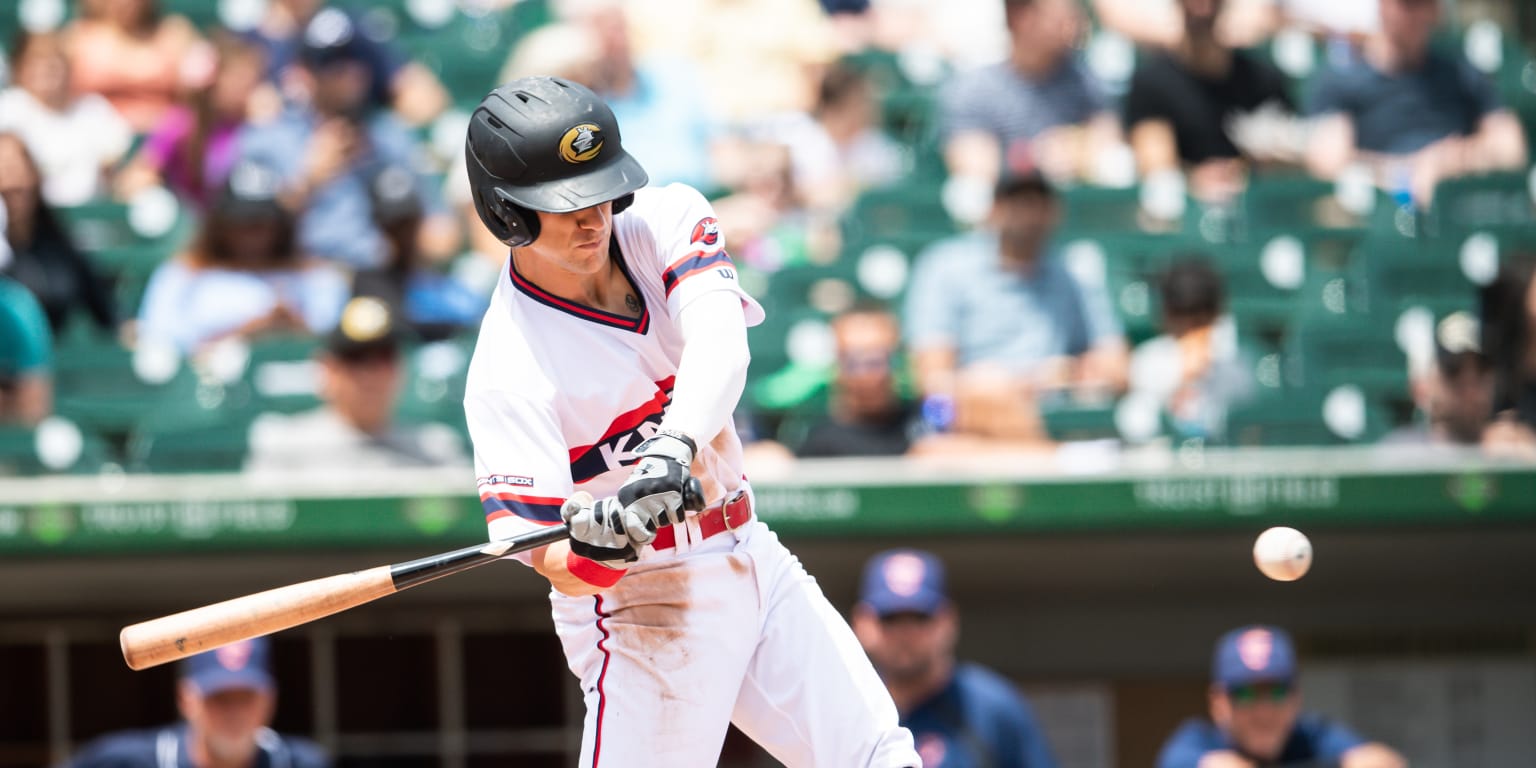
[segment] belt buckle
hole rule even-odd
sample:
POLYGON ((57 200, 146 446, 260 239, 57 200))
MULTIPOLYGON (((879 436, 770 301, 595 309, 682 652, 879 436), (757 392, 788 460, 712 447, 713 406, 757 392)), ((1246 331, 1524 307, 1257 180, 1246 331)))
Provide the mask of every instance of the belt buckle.
POLYGON ((735 495, 722 502, 720 509, 722 517, 722 523, 726 531, 734 533, 740 526, 733 524, 730 518, 730 506, 740 500, 745 496, 745 491, 738 490, 735 495))

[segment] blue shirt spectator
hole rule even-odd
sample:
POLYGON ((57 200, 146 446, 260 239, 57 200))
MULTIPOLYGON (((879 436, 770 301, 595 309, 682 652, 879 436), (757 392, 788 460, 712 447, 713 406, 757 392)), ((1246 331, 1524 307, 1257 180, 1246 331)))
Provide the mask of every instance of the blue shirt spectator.
MULTIPOLYGON (((415 140, 405 126, 389 112, 379 111, 361 120, 351 141, 356 142, 357 151, 333 177, 310 189, 299 218, 298 241, 304 252, 357 268, 380 265, 385 249, 384 238, 372 221, 367 185, 369 178, 383 166, 412 166, 417 152, 415 140)), ((247 127, 240 136, 241 157, 275 168, 288 184, 303 184, 306 170, 305 148, 310 147, 320 132, 336 125, 317 115, 292 110, 272 123, 247 127)), ((417 191, 432 214, 445 211, 435 185, 428 184, 424 177, 418 177, 417 191)))
POLYGON ((1361 45, 1359 52, 1317 75, 1307 107, 1316 121, 1308 140, 1307 165, 1316 176, 1333 178, 1350 166, 1364 164, 1374 172, 1377 183, 1425 208, 1430 205, 1439 181, 1467 175, 1524 168, 1528 143, 1515 113, 1501 106, 1489 80, 1460 57, 1436 50, 1430 46, 1441 16, 1440 3, 1426 0, 1379 0, 1381 27, 1361 45))
POLYGON ((1076 56, 1077 45, 1084 30, 1082 9, 1076 0, 1004 0, 1005 19, 1011 43, 1007 60, 958 75, 941 89, 940 131, 950 174, 991 184, 1002 167, 1018 168, 1023 157, 1055 179, 1096 178, 1105 170, 1099 166, 1101 151, 1120 142, 1120 131, 1102 88, 1076 56))
MULTIPOLYGON (((410 131, 394 113, 370 103, 369 90, 373 81, 365 38, 345 14, 329 9, 314 15, 303 35, 299 58, 313 83, 308 105, 291 108, 270 122, 245 127, 239 138, 239 158, 276 170, 284 184, 284 205, 299 212, 298 241, 305 253, 358 268, 377 266, 384 260, 385 243, 371 217, 367 183, 381 169, 388 166, 417 168, 418 146, 410 131)), ((429 226, 452 220, 437 193, 437 186, 418 174, 414 190, 431 218, 429 226)), ((456 224, 449 224, 451 242, 456 247, 458 231, 456 224)))
POLYGON ((325 333, 335 324, 348 294, 348 276, 333 266, 306 262, 295 245, 294 218, 277 200, 280 181, 272 170, 247 162, 233 168, 222 193, 202 223, 201 229, 186 253, 159 266, 151 276, 140 309, 138 341, 191 354, 207 343, 228 336, 250 337, 268 333, 325 333))
POLYGON ((1029 270, 1008 268, 1000 254, 1000 237, 996 232, 978 231, 937 243, 920 257, 908 290, 905 309, 906 333, 909 345, 916 349, 941 345, 953 347, 959 367, 985 362, 1024 372, 1049 359, 1081 355, 1096 343, 1120 339, 1122 329, 1102 286, 1079 283, 1050 252, 1029 270))
POLYGON ((1396 752, 1382 745, 1365 740, 1346 727, 1301 710, 1301 696, 1297 681, 1297 657, 1289 634, 1273 626, 1252 625, 1231 630, 1218 640, 1213 658, 1209 695, 1210 720, 1188 720, 1166 741, 1156 764, 1157 768, 1195 768, 1212 764, 1264 766, 1324 765, 1342 768, 1405 768, 1406 764, 1396 752))
POLYGON ((1308 107, 1311 115, 1346 115, 1354 126, 1355 146, 1364 151, 1399 155, 1412 153, 1448 136, 1474 135, 1482 118, 1502 108, 1499 98, 1489 79, 1465 59, 1439 50, 1428 50, 1417 68, 1382 72, 1361 56, 1352 56, 1318 74, 1308 107))
POLYGON ((878 553, 866 563, 859 602, 852 611, 854 632, 884 680, 901 715, 901 724, 911 730, 924 768, 1051 768, 1057 764, 1028 704, 1007 680, 977 664, 956 664, 954 650, 958 621, 953 603, 946 597, 944 565, 932 553, 902 548, 878 553))

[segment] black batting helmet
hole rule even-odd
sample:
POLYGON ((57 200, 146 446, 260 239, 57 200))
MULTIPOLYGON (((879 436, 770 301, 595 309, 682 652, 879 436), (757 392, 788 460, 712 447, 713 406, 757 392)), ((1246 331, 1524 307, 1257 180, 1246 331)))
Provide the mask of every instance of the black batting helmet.
POLYGON ((613 200, 615 214, 633 202, 633 192, 648 183, 648 176, 635 159, 623 150, 618 124, 610 108, 594 92, 577 83, 554 77, 529 77, 507 83, 488 93, 471 116, 466 142, 466 162, 475 210, 490 232, 512 248, 526 246, 539 236, 539 220, 535 211, 558 213, 575 211, 613 200))

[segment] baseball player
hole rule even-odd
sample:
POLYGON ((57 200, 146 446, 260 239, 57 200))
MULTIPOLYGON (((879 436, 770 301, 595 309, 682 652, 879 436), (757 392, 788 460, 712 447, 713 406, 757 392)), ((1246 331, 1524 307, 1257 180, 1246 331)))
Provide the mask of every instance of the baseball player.
POLYGON ((1296 655, 1288 634, 1272 626, 1246 626, 1228 632, 1217 642, 1209 694, 1210 721, 1192 719, 1182 724, 1163 746, 1156 764, 1158 768, 1267 768, 1271 766, 1335 766, 1339 768, 1405 768, 1407 762, 1391 748, 1364 739, 1346 726, 1314 713, 1303 712, 1296 677, 1296 655))
POLYGON ((763 309, 741 288, 711 207, 699 192, 682 184, 646 189, 647 174, 624 149, 611 109, 585 87, 553 77, 517 79, 489 93, 471 116, 465 158, 475 207, 483 224, 512 250, 482 325, 468 376, 465 407, 490 535, 495 540, 565 521, 571 538, 520 557, 550 581, 554 622, 570 667, 582 686, 586 707, 581 766, 715 766, 730 722, 789 766, 916 766, 921 763, 887 693, 846 624, 795 559, 756 516, 731 415, 744 386, 748 358, 746 328, 763 320, 763 309), (689 499, 692 478, 702 487, 702 500, 689 499))

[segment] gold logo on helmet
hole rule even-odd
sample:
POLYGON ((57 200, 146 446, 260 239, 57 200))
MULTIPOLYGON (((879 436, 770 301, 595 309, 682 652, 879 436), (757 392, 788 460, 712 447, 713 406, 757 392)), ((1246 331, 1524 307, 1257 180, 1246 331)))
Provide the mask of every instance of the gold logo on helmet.
POLYGON ((566 132, 559 143, 559 156, 568 163, 582 163, 595 159, 602 148, 604 142, 600 127, 595 124, 588 123, 575 126, 566 132))

